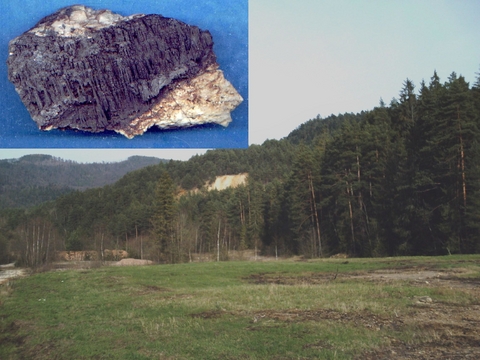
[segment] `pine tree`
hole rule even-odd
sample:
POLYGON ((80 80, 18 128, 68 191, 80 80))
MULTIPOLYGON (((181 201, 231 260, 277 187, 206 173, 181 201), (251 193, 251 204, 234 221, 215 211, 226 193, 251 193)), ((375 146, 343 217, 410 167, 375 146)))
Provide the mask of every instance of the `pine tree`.
POLYGON ((156 243, 156 256, 158 260, 163 260, 169 262, 175 262, 176 259, 176 255, 174 247, 175 239, 175 228, 174 224, 175 216, 175 202, 174 198, 175 188, 168 172, 163 171, 157 183, 155 191, 154 210, 152 219, 153 231, 156 243))
POLYGON ((368 234, 366 248, 363 252, 366 256, 378 256, 385 255, 389 243, 394 241, 392 234, 392 219, 395 215, 393 214, 392 203, 396 189, 395 176, 399 174, 395 168, 398 163, 395 138, 391 125, 391 121, 386 108, 380 107, 375 109, 365 116, 362 126, 361 152, 363 195, 362 208, 363 218, 368 234))
POLYGON ((284 198, 284 185, 277 179, 266 185, 266 188, 263 209, 263 217, 264 225, 262 242, 267 250, 269 255, 275 255, 276 257, 285 252, 285 246, 283 242, 283 229, 281 216, 282 212, 282 202, 284 198))
POLYGON ((375 207, 373 202, 376 183, 382 175, 376 173, 380 158, 378 143, 381 139, 380 135, 375 132, 376 126, 372 124, 346 121, 327 146, 322 167, 322 211, 327 213, 328 219, 328 241, 331 251, 348 253, 363 256, 370 256, 376 246, 376 234, 374 217, 375 207))
POLYGON ((435 255, 441 252, 441 245, 435 225, 434 210, 438 205, 441 189, 433 173, 434 158, 437 151, 434 138, 438 127, 440 102, 443 95, 444 89, 436 72, 433 73, 429 86, 422 82, 417 104, 417 118, 407 142, 408 148, 408 160, 406 182, 403 193, 406 204, 407 221, 409 232, 408 251, 417 255, 422 254, 435 255))
POLYGON ((261 250, 261 244, 262 232, 264 225, 262 207, 264 200, 264 193, 262 184, 253 180, 250 176, 247 181, 246 192, 247 190, 247 222, 246 235, 251 248, 255 249, 255 254, 261 250))
POLYGON ((440 208, 443 222, 439 225, 443 233, 445 243, 448 249, 465 253, 473 252, 476 246, 478 231, 478 217, 480 213, 478 209, 478 182, 480 158, 478 144, 480 134, 471 91, 468 84, 463 77, 453 73, 445 85, 446 91, 442 100, 441 119, 436 140, 438 146, 435 167, 437 181, 442 184, 444 196, 440 208), (446 228, 446 223, 450 223, 450 228, 446 228))
POLYGON ((287 203, 290 232, 292 238, 291 249, 296 253, 301 253, 310 257, 322 256, 322 245, 320 223, 318 213, 318 196, 317 189, 315 189, 316 179, 318 171, 312 150, 302 143, 298 147, 293 165, 292 170, 286 185, 287 203))

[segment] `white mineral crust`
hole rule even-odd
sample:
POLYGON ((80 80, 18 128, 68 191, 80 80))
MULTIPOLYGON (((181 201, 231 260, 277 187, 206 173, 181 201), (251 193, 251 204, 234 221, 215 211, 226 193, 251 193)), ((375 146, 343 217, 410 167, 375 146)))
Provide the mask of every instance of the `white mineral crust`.
POLYGON ((38 36, 46 36, 49 31, 54 31, 57 36, 70 37, 74 37, 83 36, 90 31, 94 31, 117 24, 117 23, 144 16, 144 14, 135 14, 130 16, 124 17, 109 10, 97 10, 81 5, 75 5, 68 8, 68 12, 66 9, 61 10, 59 14, 55 20, 40 25, 30 30, 30 32, 38 36))
POLYGON ((230 112, 238 106, 243 100, 241 96, 235 89, 229 81, 224 78, 223 72, 215 67, 211 67, 204 73, 194 78, 177 83, 174 89, 170 92, 148 111, 132 121, 129 130, 123 129, 116 131, 131 139, 136 135, 141 135, 151 127, 156 126, 165 129, 183 127, 188 127, 210 123, 215 123, 227 127, 232 120, 230 112))

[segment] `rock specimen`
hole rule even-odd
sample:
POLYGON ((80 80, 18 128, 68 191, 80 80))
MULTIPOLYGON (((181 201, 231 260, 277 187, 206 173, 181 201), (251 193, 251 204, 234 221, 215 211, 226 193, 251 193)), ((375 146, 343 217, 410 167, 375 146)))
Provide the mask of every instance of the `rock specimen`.
POLYGON ((40 129, 76 129, 93 132, 112 130, 131 138, 144 132, 153 125, 163 128, 187 127, 207 123, 216 123, 226 126, 231 122, 230 112, 244 101, 219 69, 213 49, 213 41, 210 33, 177 20, 156 15, 133 15, 124 17, 107 10, 96 10, 80 5, 74 5, 60 10, 44 18, 31 29, 9 43, 8 75, 20 97, 40 129))

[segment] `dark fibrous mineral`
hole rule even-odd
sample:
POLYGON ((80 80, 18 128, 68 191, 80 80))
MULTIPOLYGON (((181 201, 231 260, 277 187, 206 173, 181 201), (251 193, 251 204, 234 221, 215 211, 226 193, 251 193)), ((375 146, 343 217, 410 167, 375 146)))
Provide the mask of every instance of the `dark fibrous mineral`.
MULTIPOLYGON (((93 132, 113 130, 130 137, 145 132, 150 126, 157 125, 173 116, 177 117, 164 127, 189 126, 196 125, 195 120, 187 121, 181 115, 172 113, 171 104, 167 100, 176 89, 190 86, 192 81, 205 74, 219 71, 214 52, 211 34, 198 28, 173 19, 155 15, 135 15, 124 17, 106 10, 98 11, 79 5, 62 9, 44 18, 33 28, 9 43, 8 76, 33 119, 41 130, 60 129, 77 129, 93 132), (154 117, 151 110, 156 108, 157 112, 154 117)), ((229 107, 228 113, 242 101, 237 92, 233 107, 229 107)), ((194 88, 192 97, 200 90, 194 88)), ((223 126, 230 122, 223 119, 223 126)))

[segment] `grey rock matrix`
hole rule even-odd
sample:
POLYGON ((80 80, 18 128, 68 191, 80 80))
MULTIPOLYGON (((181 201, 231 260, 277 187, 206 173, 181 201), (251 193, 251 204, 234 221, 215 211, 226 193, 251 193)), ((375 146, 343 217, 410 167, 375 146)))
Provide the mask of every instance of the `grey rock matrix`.
MULTIPOLYGON (((152 125, 164 127, 192 126, 209 120, 185 119, 184 105, 165 100, 178 90, 191 86, 191 82, 206 73, 218 72, 212 37, 209 32, 173 19, 155 15, 135 15, 124 17, 106 10, 98 11, 79 5, 62 9, 44 18, 33 28, 9 43, 8 76, 33 119, 41 130, 60 129, 77 129, 93 132, 111 130, 119 132, 130 138, 145 131, 152 125)), ((189 95, 189 109, 197 105, 194 98, 200 89, 193 89, 193 93, 189 95)), ((243 100, 236 92, 235 106, 228 107, 228 117, 231 122, 230 111, 243 100)), ((212 109, 202 109, 204 117, 208 118, 212 109)), ((212 94, 203 94, 208 98, 212 94)))

